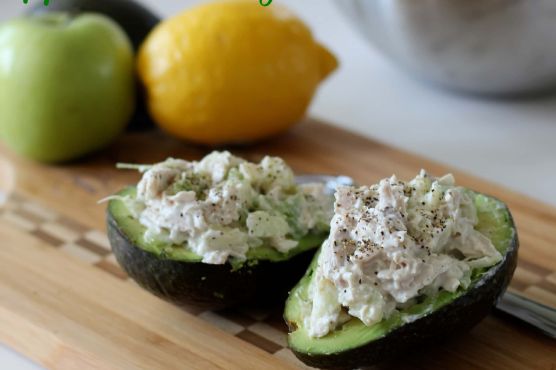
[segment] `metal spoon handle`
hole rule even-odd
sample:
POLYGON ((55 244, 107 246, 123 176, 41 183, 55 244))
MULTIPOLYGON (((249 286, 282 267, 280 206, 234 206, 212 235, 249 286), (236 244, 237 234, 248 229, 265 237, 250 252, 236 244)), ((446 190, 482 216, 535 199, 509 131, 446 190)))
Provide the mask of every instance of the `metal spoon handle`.
POLYGON ((529 324, 540 330, 552 338, 556 338, 556 309, 544 305, 526 298, 520 295, 510 292, 506 292, 501 298, 496 307, 499 310, 529 324))
POLYGON ((331 194, 335 192, 336 187, 342 185, 354 185, 354 181, 350 177, 344 176, 318 175, 320 174, 310 174, 306 175, 296 175, 296 181, 298 184, 313 183, 323 183, 326 187, 327 192, 331 194))

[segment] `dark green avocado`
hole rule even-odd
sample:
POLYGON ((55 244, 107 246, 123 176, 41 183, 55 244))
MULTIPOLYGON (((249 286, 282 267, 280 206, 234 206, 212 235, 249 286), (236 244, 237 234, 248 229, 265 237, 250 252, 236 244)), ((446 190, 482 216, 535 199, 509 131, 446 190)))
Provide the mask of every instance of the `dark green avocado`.
MULTIPOLYGON (((137 2, 132 0, 55 0, 50 2, 49 6, 45 6, 41 3, 30 8, 26 13, 31 15, 49 12, 63 12, 75 15, 85 12, 91 12, 100 13, 111 18, 119 24, 126 33, 131 41, 135 51, 137 51, 144 40, 153 28, 161 21, 160 17, 149 9, 137 2)), ((137 96, 136 109, 128 127, 131 130, 141 130, 154 127, 154 124, 148 112, 144 98, 144 90, 137 79, 137 88, 139 92, 137 96)))
POLYGON ((370 366, 392 358, 433 340, 459 334, 473 327, 487 315, 505 290, 511 279, 517 263, 518 241, 517 234, 511 214, 505 204, 494 198, 474 193, 479 219, 477 229, 490 239, 503 256, 502 261, 492 267, 474 271, 472 283, 466 290, 461 289, 453 293, 443 291, 434 297, 430 297, 411 307, 404 309, 379 323, 368 327, 355 317, 336 330, 321 338, 313 338, 308 335, 303 326, 303 314, 300 309, 307 298, 307 289, 317 262, 316 256, 305 275, 293 289, 286 303, 284 317, 290 329, 288 343, 295 355, 306 364, 314 367, 334 369, 344 369, 370 366))
MULTIPOLYGON (((194 305, 207 308, 221 308, 243 303, 258 306, 266 306, 284 302, 291 287, 302 277, 316 250, 327 235, 308 235, 301 239, 298 246, 286 254, 279 252, 273 248, 263 246, 249 250, 246 261, 242 262, 230 260, 224 265, 207 264, 202 262, 200 257, 181 246, 147 242, 143 237, 145 229, 130 213, 123 201, 115 199, 109 202, 107 213, 107 223, 108 237, 115 257, 124 270, 141 286, 152 293, 177 305, 194 305)), ((119 195, 134 194, 135 188, 129 188, 119 193, 119 195)))

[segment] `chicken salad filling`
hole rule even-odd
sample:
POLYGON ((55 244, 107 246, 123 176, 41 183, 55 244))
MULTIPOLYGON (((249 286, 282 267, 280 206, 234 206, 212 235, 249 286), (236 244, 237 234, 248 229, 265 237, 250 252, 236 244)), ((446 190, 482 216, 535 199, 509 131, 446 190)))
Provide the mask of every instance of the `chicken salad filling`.
POLYGON ((503 258, 488 238, 475 229, 478 219, 472 198, 464 188, 456 186, 453 176, 449 175, 435 179, 422 170, 413 180, 404 183, 393 176, 369 187, 339 187, 336 192, 335 213, 331 221, 329 238, 324 242, 319 255, 315 272, 308 289, 309 299, 306 303, 305 327, 311 337, 322 337, 352 318, 356 318, 369 326, 388 318, 397 310, 410 306, 420 297, 433 296, 441 290, 453 292, 470 284, 473 270, 494 265, 503 258))
POLYGON ((151 166, 126 166, 137 169, 143 174, 134 197, 127 196, 122 198, 130 212, 146 229, 144 239, 182 245, 202 258, 202 262, 212 264, 224 264, 230 258, 241 261, 246 259, 246 253, 251 248, 269 246, 282 253, 287 253, 296 247, 300 238, 308 234, 321 234, 327 232, 332 214, 333 197, 327 193, 324 183, 296 184, 293 171, 281 158, 265 156, 259 163, 252 163, 224 151, 211 153, 198 162, 171 158, 151 166))

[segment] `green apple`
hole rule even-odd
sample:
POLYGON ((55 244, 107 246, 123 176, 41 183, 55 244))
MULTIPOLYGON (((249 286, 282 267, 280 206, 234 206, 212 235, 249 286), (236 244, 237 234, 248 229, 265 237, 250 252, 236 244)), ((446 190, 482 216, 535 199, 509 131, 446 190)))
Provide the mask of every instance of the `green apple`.
POLYGON ((17 152, 37 160, 47 162, 58 162, 73 159, 101 148, 109 143, 124 129, 132 114, 135 100, 133 50, 130 42, 124 31, 114 21, 100 14, 87 13, 74 17, 64 13, 49 13, 44 15, 15 19, 0 26, 0 138, 17 152))
MULTIPOLYGON (((40 14, 52 12, 67 12, 71 14, 78 14, 86 12, 91 12, 100 13, 109 17, 118 23, 127 34, 131 41, 136 52, 139 47, 150 32, 161 20, 159 16, 144 5, 137 1, 131 0, 52 0, 48 6, 44 6, 42 2, 36 1, 33 6, 27 8, 26 14, 40 14)), ((135 112, 128 127, 128 130, 138 130, 154 128, 155 125, 148 112, 147 105, 145 100, 143 87, 138 79, 136 79, 136 85, 138 89, 135 112)))
POLYGON ((27 9, 26 14, 41 14, 53 12, 66 12, 72 14, 77 14, 89 12, 99 13, 107 16, 118 23, 127 34, 131 41, 136 51, 151 31, 161 20, 159 16, 150 9, 139 2, 131 0, 54 0, 47 6, 40 2, 35 2, 35 5, 27 9))

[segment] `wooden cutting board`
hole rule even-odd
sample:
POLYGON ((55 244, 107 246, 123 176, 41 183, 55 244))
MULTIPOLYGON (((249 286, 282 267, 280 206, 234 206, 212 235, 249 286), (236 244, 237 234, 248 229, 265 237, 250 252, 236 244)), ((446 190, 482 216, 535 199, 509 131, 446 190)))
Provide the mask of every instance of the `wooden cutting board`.
MULTIPOLYGON (((107 150, 80 161, 60 166, 40 165, 18 157, 0 145, 0 189, 5 202, 0 209, 0 341, 49 368, 66 369, 174 369, 183 368, 206 369, 265 369, 302 367, 286 347, 285 329, 280 312, 264 312, 245 308, 213 312, 189 308, 181 309, 159 300, 140 289, 120 270, 111 253, 104 232, 104 205, 97 204, 98 200, 137 180, 140 176, 132 171, 116 171, 115 162, 150 163, 162 160, 169 156, 196 160, 210 149, 190 146, 172 139, 157 131, 126 134, 107 150)), ((509 204, 518 226, 521 244, 519 264, 510 289, 556 308, 556 209, 526 197, 427 160, 318 122, 308 121, 279 138, 255 146, 232 148, 233 153, 258 161, 265 154, 278 155, 286 159, 298 173, 344 174, 353 177, 358 183, 371 183, 394 173, 405 179, 413 177, 421 167, 436 175, 453 172, 460 184, 498 197, 509 204)), ((383 365, 377 368, 467 369, 474 368, 505 369, 556 369, 556 347, 554 341, 515 321, 495 316, 490 316, 469 333, 417 354, 400 356, 401 360, 383 365)))

